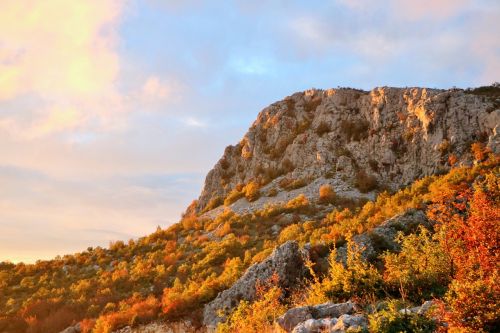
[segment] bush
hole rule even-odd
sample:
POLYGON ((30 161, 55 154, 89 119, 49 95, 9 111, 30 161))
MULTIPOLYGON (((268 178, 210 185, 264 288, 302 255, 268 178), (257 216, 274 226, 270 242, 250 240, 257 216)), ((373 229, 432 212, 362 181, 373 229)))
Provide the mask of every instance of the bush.
POLYGON ((300 225, 298 224, 292 224, 283 229, 280 233, 278 240, 279 244, 282 244, 290 240, 297 240, 301 236, 303 231, 300 225))
POLYGON ((288 191, 300 188, 306 186, 308 183, 307 179, 303 178, 298 179, 288 178, 284 178, 280 181, 279 185, 281 188, 288 191))
POLYGON ((391 333, 410 332, 431 333, 435 331, 436 327, 436 322, 422 315, 414 314, 408 314, 399 312, 403 307, 401 303, 396 301, 392 301, 388 303, 388 308, 373 314, 369 316, 369 332, 374 333, 391 333))
POLYGON ((444 251, 437 239, 427 229, 420 227, 418 234, 412 234, 404 237, 401 232, 397 237, 397 241, 400 243, 402 248, 400 253, 387 253, 382 257, 385 263, 386 270, 384 275, 384 279, 388 286, 394 291, 398 291, 403 298, 409 298, 415 301, 420 301, 434 297, 442 296, 446 290, 446 287, 451 280, 451 271, 450 258, 444 251))
POLYGON ((277 276, 275 275, 269 286, 257 285, 256 288, 257 299, 252 303, 245 300, 240 301, 239 305, 230 315, 225 323, 220 323, 217 327, 217 333, 230 333, 234 332, 243 333, 266 332, 275 332, 274 321, 287 310, 280 300, 282 296, 282 292, 280 288, 276 286, 277 282, 277 276))
POLYGON ((227 206, 228 206, 235 202, 241 198, 245 196, 245 194, 241 191, 236 188, 234 188, 228 195, 224 201, 224 205, 227 206))
POLYGON ((347 256, 346 265, 337 261, 337 250, 332 251, 329 258, 330 266, 328 275, 321 281, 315 276, 314 281, 310 286, 308 291, 307 300, 308 304, 316 304, 328 301, 337 302, 343 302, 355 297, 362 301, 366 301, 381 293, 381 288, 383 280, 377 269, 366 261, 362 256, 362 249, 357 244, 350 240, 347 244, 347 256))
POLYGON ((471 151, 476 161, 480 162, 484 160, 486 160, 485 159, 487 155, 487 149, 486 149, 484 144, 479 142, 476 142, 471 145, 471 151))
POLYGON ((331 130, 330 126, 329 124, 325 122, 321 122, 316 128, 316 134, 321 137, 326 133, 330 132, 331 130))
POLYGON ((332 186, 328 184, 323 184, 319 189, 319 202, 322 203, 334 203, 336 196, 335 192, 332 186))
POLYGON ((356 186, 360 192, 365 193, 369 192, 378 188, 378 182, 375 176, 367 174, 364 170, 359 170, 356 176, 356 186))
POLYGON ((306 211, 309 207, 309 201, 305 195, 301 194, 296 197, 288 201, 286 205, 285 204, 285 209, 288 211, 306 211))
POLYGON ((223 204, 223 200, 221 197, 217 196, 211 199, 203 210, 203 212, 206 212, 216 208, 222 205, 223 204))
POLYGON ((347 120, 343 120, 340 125, 342 130, 346 136, 347 140, 359 141, 368 137, 369 122, 363 120, 355 121, 347 120))
POLYGON ((249 202, 252 202, 256 200, 260 197, 260 187, 257 182, 253 181, 251 181, 244 187, 243 191, 246 198, 249 202))

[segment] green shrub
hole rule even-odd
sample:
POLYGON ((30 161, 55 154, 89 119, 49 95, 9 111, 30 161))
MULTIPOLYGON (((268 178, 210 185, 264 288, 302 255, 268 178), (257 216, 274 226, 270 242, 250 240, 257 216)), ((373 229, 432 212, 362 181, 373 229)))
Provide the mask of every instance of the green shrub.
POLYGON ((451 270, 450 259, 441 246, 437 239, 437 235, 433 236, 426 228, 420 227, 418 233, 405 236, 401 233, 396 238, 401 245, 401 252, 397 253, 387 253, 382 257, 386 268, 384 279, 388 286, 393 291, 398 291, 402 297, 411 299, 415 301, 421 301, 428 298, 442 296, 446 290, 446 287, 451 280, 451 270))
POLYGON ((370 315, 369 318, 369 332, 374 333, 395 333, 408 332, 431 333, 435 331, 436 327, 436 322, 422 315, 402 313, 398 311, 403 308, 402 303, 394 300, 388 303, 387 309, 382 310, 370 315))

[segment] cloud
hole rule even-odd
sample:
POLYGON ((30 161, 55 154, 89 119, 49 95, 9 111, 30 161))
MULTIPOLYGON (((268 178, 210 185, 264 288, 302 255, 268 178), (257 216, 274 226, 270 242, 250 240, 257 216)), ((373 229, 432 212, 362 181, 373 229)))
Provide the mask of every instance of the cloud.
POLYGON ((23 128, 23 137, 34 137, 77 127, 81 122, 94 120, 105 121, 108 116, 110 103, 102 104, 103 100, 115 100, 119 98, 115 85, 120 69, 119 57, 115 49, 118 41, 117 30, 121 15, 122 5, 118 0, 99 0, 77 1, 53 0, 40 1, 18 0, 7 0, 0 2, 0 103, 29 98, 37 98, 39 103, 36 108, 17 110, 17 114, 22 113, 29 114, 33 133, 26 133, 30 128, 25 119, 22 123, 18 118, 3 119, 3 123, 9 122, 13 128, 23 128))
POLYGON ((469 9, 473 0, 392 0, 382 1, 360 0, 336 0, 335 2, 350 9, 360 12, 364 12, 381 10, 386 12, 390 12, 394 19, 399 20, 405 20, 416 21, 424 19, 429 20, 444 20, 460 14, 469 9))
POLYGON ((204 122, 200 120, 195 117, 188 117, 183 120, 183 121, 187 126, 201 128, 207 127, 207 124, 204 122))
POLYGON ((173 79, 169 80, 170 81, 161 80, 159 76, 154 75, 147 78, 142 87, 142 93, 144 98, 148 101, 160 100, 160 101, 168 99, 170 102, 179 101, 183 92, 184 88, 182 84, 173 79))

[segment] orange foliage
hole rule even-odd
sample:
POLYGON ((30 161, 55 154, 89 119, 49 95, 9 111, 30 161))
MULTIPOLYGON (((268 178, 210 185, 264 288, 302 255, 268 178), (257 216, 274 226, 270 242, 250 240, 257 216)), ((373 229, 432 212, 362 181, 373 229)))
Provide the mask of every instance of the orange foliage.
POLYGON ((142 323, 146 323, 156 318, 158 314, 160 306, 159 301, 152 295, 145 299, 139 299, 133 297, 126 301, 121 302, 120 307, 122 310, 103 315, 98 318, 95 324, 94 333, 108 333, 121 327, 129 325, 134 325, 142 323))
POLYGON ((443 247, 448 251, 451 257, 454 270, 454 280, 445 299, 448 305, 448 310, 443 310, 444 319, 454 328, 469 332, 480 332, 484 330, 493 330, 499 326, 498 318, 500 317, 500 286, 498 282, 500 275, 500 266, 498 258, 498 251, 500 240, 500 214, 499 197, 487 192, 481 186, 476 185, 475 189, 464 191, 457 195, 452 205, 439 205, 437 212, 434 216, 444 231, 443 247))

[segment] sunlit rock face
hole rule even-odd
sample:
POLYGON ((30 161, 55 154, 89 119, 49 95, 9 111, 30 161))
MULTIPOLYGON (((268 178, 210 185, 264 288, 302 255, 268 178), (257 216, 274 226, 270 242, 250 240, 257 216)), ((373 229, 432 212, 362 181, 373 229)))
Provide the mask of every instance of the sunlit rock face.
POLYGON ((308 186, 318 179, 329 179, 336 191, 356 191, 361 178, 366 177, 389 189, 397 189, 423 176, 447 171, 454 164, 469 164, 474 161, 469 151, 472 142, 482 142, 496 152, 500 152, 499 137, 497 133, 500 122, 499 101, 493 97, 481 96, 459 89, 445 90, 418 88, 399 88, 381 87, 369 92, 347 88, 324 90, 310 90, 292 95, 263 109, 242 140, 236 145, 227 147, 223 156, 206 177, 204 188, 198 201, 197 211, 201 212, 213 198, 223 200, 237 185, 255 181, 265 186, 266 191, 272 188, 281 191, 278 185, 284 178, 303 179, 308 183, 302 192, 308 193, 308 186))

